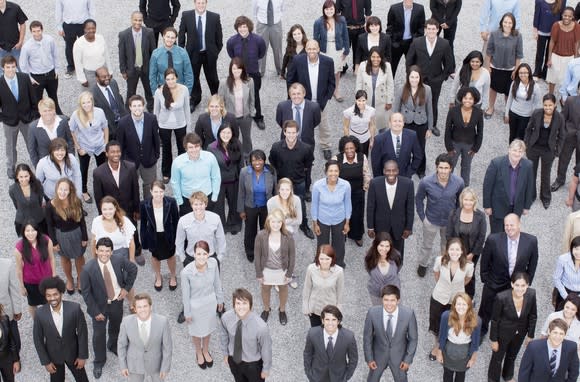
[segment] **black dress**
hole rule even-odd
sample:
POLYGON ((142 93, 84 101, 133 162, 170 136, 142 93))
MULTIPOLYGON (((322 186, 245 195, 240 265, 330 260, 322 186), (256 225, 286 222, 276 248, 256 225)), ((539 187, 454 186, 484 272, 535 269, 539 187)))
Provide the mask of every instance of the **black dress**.
POLYGON ((351 187, 351 198, 352 210, 350 222, 350 230, 347 236, 354 240, 362 240, 364 230, 365 189, 363 189, 364 181, 363 167, 364 165, 364 153, 357 153, 356 162, 350 164, 344 160, 344 153, 337 154, 337 160, 339 164, 340 172, 340 178, 348 181, 351 187))

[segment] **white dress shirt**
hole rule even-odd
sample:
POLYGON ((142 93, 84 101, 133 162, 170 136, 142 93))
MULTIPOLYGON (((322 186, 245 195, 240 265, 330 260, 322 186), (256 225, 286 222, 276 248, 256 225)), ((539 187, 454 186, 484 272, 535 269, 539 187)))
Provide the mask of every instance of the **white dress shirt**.
POLYGON ((426 46, 429 56, 432 56, 434 50, 437 42, 437 39, 431 44, 428 38, 425 39, 426 43, 426 46))
POLYGON ((317 90, 319 71, 319 65, 320 61, 319 59, 314 63, 312 63, 308 58, 308 70, 310 83, 310 87, 312 96, 312 100, 313 102, 317 102, 317 90))
MULTIPOLYGON (((252 9, 254 17, 260 24, 267 24, 267 14, 268 4, 269 0, 253 0, 252 5, 252 9)), ((284 0, 272 0, 273 10, 273 20, 274 24, 280 23, 284 9, 284 0)))
POLYGON ((396 328, 398 316, 399 311, 398 310, 398 306, 395 311, 392 313, 388 313, 383 307, 383 326, 386 332, 389 315, 392 315, 391 322, 391 326, 392 330, 391 337, 392 335, 393 337, 396 332, 396 328))
POLYGON ((196 30, 198 24, 199 18, 201 15, 202 27, 202 45, 199 50, 201 51, 205 51, 206 49, 205 41, 206 29, 206 18, 207 12, 202 13, 204 14, 198 14, 196 10, 195 13, 195 22, 196 30))
POLYGON ((325 330, 323 330, 324 339, 324 343, 325 349, 327 346, 329 337, 333 337, 332 338, 333 347, 336 347, 336 342, 338 335, 340 329, 338 329, 331 335, 325 330))
POLYGON ((139 319, 137 319, 137 326, 138 332, 142 340, 143 340, 142 334, 141 329, 142 331, 142 326, 144 325, 145 332, 147 341, 144 341, 146 345, 147 342, 150 337, 151 327, 151 315, 147 320, 143 321, 139 319))
POLYGON ((398 182, 397 180, 394 185, 390 185, 385 179, 386 192, 389 204, 389 205, 392 209, 394 201, 396 194, 396 189, 398 182))
POLYGON ((55 311, 51 305, 49 305, 50 307, 51 315, 54 322, 54 324, 60 336, 62 336, 63 320, 63 313, 64 307, 61 301, 60 311, 59 312, 55 311))

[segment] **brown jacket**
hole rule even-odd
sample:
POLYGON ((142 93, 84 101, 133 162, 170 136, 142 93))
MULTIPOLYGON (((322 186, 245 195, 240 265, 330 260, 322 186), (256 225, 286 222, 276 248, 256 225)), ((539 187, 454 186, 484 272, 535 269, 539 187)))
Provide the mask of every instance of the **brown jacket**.
MULTIPOLYGON (((256 278, 263 278, 263 271, 266 265, 269 253, 269 232, 264 229, 256 234, 254 252, 255 258, 254 262, 256 271, 256 278)), ((280 250, 281 252, 283 269, 286 269, 286 277, 290 278, 293 273, 295 262, 295 244, 292 235, 288 234, 281 234, 281 241, 280 250)))

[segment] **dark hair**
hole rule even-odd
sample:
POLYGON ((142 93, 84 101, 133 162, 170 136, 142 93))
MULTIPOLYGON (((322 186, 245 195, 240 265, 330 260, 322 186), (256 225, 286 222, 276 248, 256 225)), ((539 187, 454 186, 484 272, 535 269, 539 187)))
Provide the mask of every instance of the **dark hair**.
POLYGON ((340 153, 344 153, 345 147, 347 143, 353 143, 355 147, 355 152, 360 152, 361 150, 360 140, 356 137, 351 135, 347 136, 344 136, 340 138, 338 145, 338 149, 340 153))
POLYGON ((549 323, 548 328, 548 332, 551 332, 553 329, 558 328, 567 333, 568 329, 568 325, 565 320, 560 318, 556 318, 549 323))
POLYGON ((230 92, 233 93, 235 81, 232 70, 234 64, 237 68, 242 70, 240 78, 244 83, 250 81, 244 64, 242 58, 238 57, 233 57, 230 62, 228 71, 228 75, 226 81, 227 86, 230 92))
POLYGON ((382 23, 379 17, 375 16, 369 16, 366 21, 365 26, 365 31, 368 33, 370 33, 370 26, 373 25, 379 25, 379 33, 383 32, 382 31, 382 23))
POLYGON ((306 33, 303 27, 299 24, 294 24, 290 29, 287 35, 286 41, 287 43, 285 54, 291 56, 295 56, 296 54, 296 50, 297 44, 293 37, 293 34, 295 30, 300 30, 303 36, 301 41, 303 46, 305 46, 307 41, 307 38, 306 33))
POLYGON ((152 306, 152 299, 150 295, 146 293, 137 293, 133 298, 133 300, 131 306, 136 306, 136 302, 140 300, 145 300, 148 302, 149 306, 152 306))
POLYGON ((401 258, 400 254, 397 249, 395 249, 391 235, 389 233, 380 231, 376 233, 370 248, 368 250, 364 259, 366 271, 370 273, 373 269, 377 267, 379 259, 379 255, 378 248, 379 244, 384 241, 388 241, 390 245, 390 249, 386 257, 386 261, 390 260, 394 262, 399 270, 401 266, 401 258))
POLYGON ((227 122, 223 122, 218 129, 216 138, 217 144, 217 149, 224 153, 226 150, 230 161, 235 163, 239 161, 241 157, 241 144, 235 133, 233 127, 227 122), (232 137, 228 143, 224 149, 224 143, 220 135, 221 132, 228 127, 232 133, 232 137))
POLYGON ((324 12, 327 9, 333 7, 335 10, 333 17, 335 24, 338 24, 340 19, 337 10, 335 2, 332 0, 327 0, 323 2, 322 11, 322 19, 324 20, 325 24, 325 29, 329 29, 330 28, 330 24, 328 23, 327 18, 324 12))
MULTIPOLYGON (((361 89, 362 90, 358 90, 355 94, 355 100, 359 100, 358 99, 363 97, 368 100, 368 95, 366 91, 361 89)), ((364 117, 363 116, 359 108, 357 103, 355 101, 354 108, 354 115, 359 117, 360 118, 364 117)))
POLYGON ((114 248, 112 240, 108 237, 103 237, 99 239, 96 244, 95 247, 97 249, 101 246, 103 246, 111 249, 112 252, 113 248, 114 248))
POLYGON ((427 19, 425 23, 425 27, 428 27, 426 26, 431 25, 436 26, 437 30, 438 29, 440 28, 440 24, 437 20, 432 17, 432 18, 427 19))
POLYGON ((129 106, 135 101, 139 101, 144 105, 145 105, 145 101, 144 97, 138 94, 134 94, 136 95, 132 95, 128 100, 127 103, 129 106))
POLYGON ((232 296, 232 303, 235 307, 235 303, 236 299, 248 301, 250 306, 250 309, 252 309, 253 303, 253 297, 252 295, 247 289, 243 288, 238 288, 233 291, 232 296))
POLYGON ((66 289, 66 285, 64 281, 58 276, 51 277, 46 277, 40 282, 39 287, 40 295, 45 296, 47 289, 57 289, 60 294, 64 294, 66 289))
POLYGON ((83 29, 89 24, 93 24, 96 28, 97 24, 96 21, 94 19, 88 18, 90 19, 86 19, 83 23, 83 29))
POLYGON ((320 264, 319 258, 321 253, 323 253, 327 256, 331 258, 331 266, 334 266, 336 263, 336 253, 334 249, 331 245, 327 244, 322 244, 324 245, 319 246, 315 255, 315 256, 314 260, 315 264, 319 266, 320 264))
POLYGON ((397 300, 400 300, 400 290, 397 286, 393 285, 387 285, 383 287, 381 291, 381 297, 383 297, 386 295, 395 295, 397 300))
POLYGON ((335 165, 340 169, 340 165, 338 161, 333 159, 327 160, 324 166, 324 169, 325 173, 327 172, 330 167, 330 166, 335 165))
POLYGON ((577 236, 573 238, 570 243, 570 253, 573 263, 575 260, 573 254, 573 249, 577 247, 580 247, 580 236, 577 236))
POLYGON ((264 151, 260 149, 256 149, 252 151, 251 150, 249 157, 251 162, 252 158, 260 159, 264 161, 266 161, 266 155, 264 151))
POLYGON ((8 64, 13 64, 17 65, 17 61, 15 57, 11 55, 7 55, 2 58, 0 62, 1 62, 1 66, 3 67, 8 64))
POLYGON ((121 143, 115 140, 109 140, 106 145, 105 148, 105 152, 108 152, 110 148, 114 146, 119 146, 117 147, 121 148, 121 143))
POLYGON ((436 166, 443 162, 448 163, 453 169, 453 161, 451 157, 446 153, 442 153, 437 156, 435 162, 436 166))
POLYGON ((425 91, 425 87, 423 83, 423 76, 420 67, 416 65, 411 65, 407 71, 405 83, 402 90, 401 99, 403 102, 407 102, 408 98, 411 97, 414 104, 419 105, 424 105, 426 96, 425 91), (416 72, 419 74, 419 78, 418 89, 415 95, 413 97, 409 79, 411 72, 416 72))
POLYGON ((550 101, 556 104, 556 98, 554 94, 550 93, 546 93, 543 97, 542 99, 542 103, 548 101, 550 101))
POLYGON ((460 105, 463 99, 467 94, 471 94, 471 95, 474 99, 474 105, 479 103, 480 99, 481 99, 479 91, 474 87, 461 87, 458 92, 457 95, 457 100, 459 101, 460 105))
POLYGON ((511 276, 510 282, 514 283, 519 280, 522 279, 529 285, 530 283, 530 277, 528 273, 524 272, 514 272, 511 276))
POLYGON ((178 33, 177 29, 172 26, 167 26, 169 27, 164 28, 162 32, 162 36, 163 36, 168 32, 173 32, 177 38, 178 35, 178 33))
MULTIPOLYGON (((516 19, 514 15, 510 12, 506 12, 501 18, 499 22, 499 30, 503 32, 503 28, 502 24, 505 18, 508 17, 511 19, 513 24, 512 29, 510 35, 515 36, 517 36, 519 32, 518 31, 516 28, 516 19)), ((574 10, 571 8, 570 8, 570 9, 574 10)))
POLYGON ((43 29, 43 25, 40 21, 36 20, 35 20, 31 22, 29 26, 29 29, 31 32, 33 28, 37 28, 39 27, 42 31, 43 29))
POLYGON ((29 165, 24 163, 21 163, 15 166, 15 183, 19 183, 18 180, 18 173, 22 171, 25 171, 29 173, 30 181, 29 181, 32 192, 33 191, 36 193, 43 193, 43 188, 41 183, 36 177, 29 165))
POLYGON ((580 298, 579 296, 572 293, 567 294, 569 295, 564 300, 562 307, 563 306, 568 302, 572 303, 576 308, 577 309, 576 316, 577 319, 580 320, 580 298))
POLYGON ((519 77, 519 71, 523 68, 528 70, 529 84, 528 83, 527 95, 526 100, 530 100, 533 94, 534 90, 535 82, 533 78, 531 67, 526 63, 521 63, 516 69, 514 77, 511 88, 512 95, 514 99, 517 97, 517 91, 521 81, 519 77))
POLYGON ((187 149, 187 144, 200 145, 202 144, 202 141, 199 135, 193 132, 185 135, 182 143, 184 148, 187 149))
MULTIPOLYGON (((162 88, 162 94, 164 98, 164 105, 166 109, 170 109, 171 105, 174 101, 174 99, 170 89, 165 81, 162 88)), ((172 74, 178 79, 179 77, 175 69, 171 67, 172 68, 167 68, 164 73, 164 79, 165 79, 171 74, 172 74)))
POLYGON ((32 260, 32 248, 31 244, 24 234, 28 226, 30 226, 37 231, 37 235, 36 240, 37 243, 36 248, 41 254, 40 258, 43 263, 47 260, 49 256, 48 249, 48 237, 43 234, 39 228, 39 224, 31 220, 27 220, 22 226, 21 232, 20 232, 22 239, 23 246, 22 247, 22 257, 26 263, 33 264, 32 260))
POLYGON ((201 248, 202 249, 209 254, 210 253, 209 244, 206 242, 208 241, 200 240, 196 242, 194 246, 194 252, 197 248, 201 248))
POLYGON ((254 25, 251 19, 243 15, 240 16, 239 16, 235 19, 234 28, 237 32, 239 27, 243 25, 247 26, 250 33, 252 33, 254 28, 254 25))
POLYGON ((472 70, 470 62, 476 58, 481 62, 481 66, 483 66, 484 60, 483 54, 477 50, 473 50, 463 59, 461 68, 459 74, 459 82, 462 87, 466 87, 470 86, 472 70))
POLYGON ((166 190, 166 186, 165 186, 164 182, 158 179, 157 179, 153 181, 150 186, 150 190, 153 190, 154 187, 158 187, 163 190, 166 190))
POLYGON ((339 329, 343 326, 341 324, 343 317, 342 313, 338 307, 333 305, 326 305, 322 310, 320 316, 322 321, 323 321, 326 314, 330 314, 334 316, 339 321, 338 326, 339 329))
POLYGON ((386 62, 385 58, 383 54, 378 47, 374 46, 375 47, 370 48, 366 66, 365 70, 368 75, 371 75, 372 70, 371 57, 373 53, 377 53, 380 57, 381 61, 379 65, 381 71, 385 72, 386 70, 386 62))
POLYGON ((50 141, 48 149, 49 153, 49 157, 50 161, 54 164, 60 175, 62 175, 62 170, 54 155, 55 151, 62 149, 65 151, 65 155, 63 159, 66 168, 71 169, 72 167, 68 151, 68 145, 65 139, 61 138, 62 137, 58 137, 50 141))

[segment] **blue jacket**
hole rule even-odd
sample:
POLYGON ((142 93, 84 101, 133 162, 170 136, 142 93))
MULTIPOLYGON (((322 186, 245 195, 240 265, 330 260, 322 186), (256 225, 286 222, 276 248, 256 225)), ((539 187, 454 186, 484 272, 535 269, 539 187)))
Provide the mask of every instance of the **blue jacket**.
MULTIPOLYGON (((440 349, 444 349, 446 343, 448 338, 449 326, 448 322, 450 313, 449 310, 442 313, 440 324, 439 337, 439 343, 440 349)), ((471 334, 471 342, 468 354, 470 357, 473 353, 477 352, 480 344, 481 324, 481 320, 478 316, 477 320, 478 322, 477 326, 471 334)))
MULTIPOLYGON (((349 54, 349 49, 350 49, 347 25, 344 17, 340 15, 339 21, 335 26, 335 34, 336 50, 342 50, 345 56, 349 54)), ((320 46, 320 50, 325 54, 327 50, 327 31, 325 25, 325 21, 324 17, 321 17, 316 20, 314 24, 313 37, 318 42, 320 46)))

